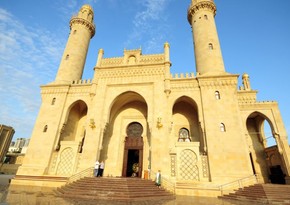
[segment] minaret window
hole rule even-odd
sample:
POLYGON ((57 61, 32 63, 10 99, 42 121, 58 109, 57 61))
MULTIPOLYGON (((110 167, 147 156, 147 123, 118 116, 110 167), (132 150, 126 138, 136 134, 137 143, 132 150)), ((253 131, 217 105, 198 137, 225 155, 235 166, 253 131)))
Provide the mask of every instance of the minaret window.
POLYGON ((70 59, 69 58, 69 55, 66 55, 65 61, 66 60, 70 59))
POLYGON ((204 19, 207 20, 208 20, 208 16, 206 15, 204 15, 204 19))
POLYGON ((45 125, 43 131, 43 132, 47 132, 48 126, 49 125, 45 125))
POLYGON ((74 29, 73 34, 76 34, 77 30, 75 30, 74 29))
POLYGON ((220 131, 222 132, 226 132, 226 129, 224 124, 222 122, 220 125, 220 131))
POLYGON ((93 17, 91 13, 89 13, 88 16, 88 20, 91 21, 93 20, 93 17))
POLYGON ((52 105, 54 105, 56 100, 56 98, 53 98, 51 104, 52 105))
POLYGON ((215 91, 215 98, 218 100, 220 100, 220 95, 219 91, 215 91))
POLYGON ((211 43, 208 44, 209 50, 213 50, 213 44, 211 43))

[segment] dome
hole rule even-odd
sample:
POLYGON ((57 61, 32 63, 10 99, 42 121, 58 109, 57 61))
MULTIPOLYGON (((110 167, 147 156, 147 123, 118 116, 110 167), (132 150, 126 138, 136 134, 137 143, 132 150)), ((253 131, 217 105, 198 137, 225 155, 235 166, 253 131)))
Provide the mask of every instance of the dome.
POLYGON ((88 4, 86 4, 82 6, 81 9, 81 10, 86 9, 84 10, 89 10, 93 12, 93 8, 88 4))
POLYGON ((245 72, 242 76, 242 78, 249 78, 249 75, 246 73, 245 72))

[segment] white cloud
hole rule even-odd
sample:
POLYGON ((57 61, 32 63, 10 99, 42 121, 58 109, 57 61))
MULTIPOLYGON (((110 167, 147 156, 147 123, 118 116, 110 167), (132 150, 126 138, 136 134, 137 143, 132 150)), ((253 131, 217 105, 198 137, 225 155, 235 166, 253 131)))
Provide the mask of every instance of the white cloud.
POLYGON ((144 27, 147 28, 150 21, 155 20, 159 20, 162 16, 166 6, 167 1, 165 0, 145 0, 143 4, 145 6, 145 10, 142 11, 137 13, 134 20, 135 28, 136 26, 138 28, 146 26, 144 27))
POLYGON ((63 49, 64 44, 64 40, 60 39, 52 33, 50 31, 39 28, 33 28, 25 26, 22 22, 16 19, 12 14, 5 10, 0 8, 0 85, 1 97, 0 124, 4 124, 15 128, 18 137, 30 137, 31 132, 34 124, 34 120, 38 111, 40 103, 40 91, 39 87, 41 84, 45 84, 53 80, 55 76, 63 49))
POLYGON ((139 3, 145 8, 141 11, 137 12, 134 18, 133 23, 134 26, 133 31, 128 38, 127 42, 125 47, 129 47, 133 44, 137 42, 143 42, 143 47, 145 48, 144 52, 155 52, 163 48, 162 44, 166 41, 165 37, 166 33, 167 17, 165 11, 166 7, 168 6, 169 0, 146 0, 139 3))

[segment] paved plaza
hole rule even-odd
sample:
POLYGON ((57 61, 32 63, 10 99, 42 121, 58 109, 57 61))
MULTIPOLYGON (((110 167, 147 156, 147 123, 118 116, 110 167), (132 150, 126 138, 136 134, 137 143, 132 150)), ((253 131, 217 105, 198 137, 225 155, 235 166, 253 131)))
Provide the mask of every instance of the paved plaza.
POLYGON ((0 205, 229 205, 236 204, 245 205, 249 204, 254 205, 254 203, 238 202, 230 202, 221 200, 216 198, 196 197, 181 196, 177 196, 175 200, 159 200, 137 201, 122 202, 118 201, 106 201, 102 200, 86 201, 82 199, 79 200, 75 199, 74 200, 70 199, 65 199, 56 196, 52 193, 47 193, 37 192, 35 193, 27 191, 23 192, 19 192, 13 191, 8 194, 7 187, 1 185, 0 205))
MULTIPOLYGON (((159 200, 137 201, 132 201, 126 202, 102 200, 86 201, 82 199, 77 200, 67 199, 55 196, 53 192, 32 192, 28 190, 22 191, 9 191, 9 181, 14 175, 0 175, 0 205, 230 205, 235 204, 248 205, 244 202, 230 202, 226 201, 216 198, 196 197, 182 196, 176 196, 176 200, 159 200)), ((247 203, 250 205, 254 205, 254 203, 247 203)))

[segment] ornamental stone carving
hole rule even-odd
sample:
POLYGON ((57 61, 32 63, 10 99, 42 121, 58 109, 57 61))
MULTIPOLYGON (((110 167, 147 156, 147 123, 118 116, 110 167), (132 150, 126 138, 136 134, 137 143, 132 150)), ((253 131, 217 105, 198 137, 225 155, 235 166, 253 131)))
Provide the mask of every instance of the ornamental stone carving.
POLYGON ((80 18, 79 19, 76 15, 76 17, 72 17, 71 21, 70 22, 70 29, 72 26, 72 24, 80 24, 84 25, 88 30, 89 28, 89 30, 91 34, 91 39, 94 36, 95 32, 95 25, 92 23, 84 19, 80 18))
POLYGON ((192 16, 195 15, 196 12, 202 9, 203 10, 207 10, 211 11, 215 16, 216 12, 216 7, 214 3, 209 1, 204 1, 194 4, 191 5, 188 10, 188 21, 191 25, 192 20, 192 16))

